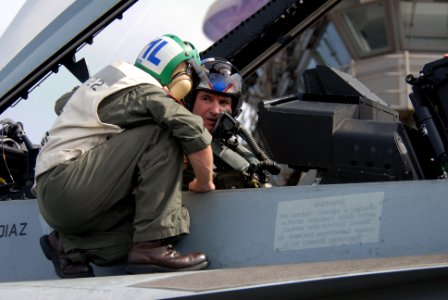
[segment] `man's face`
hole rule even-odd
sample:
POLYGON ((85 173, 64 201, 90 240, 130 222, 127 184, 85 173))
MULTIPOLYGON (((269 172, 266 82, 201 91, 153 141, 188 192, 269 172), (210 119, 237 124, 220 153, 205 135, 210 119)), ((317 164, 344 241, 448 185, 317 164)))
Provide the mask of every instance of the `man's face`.
POLYGON ((232 106, 231 108, 232 101, 231 97, 219 94, 203 91, 198 91, 193 109, 193 113, 197 115, 202 117, 205 127, 210 131, 213 129, 220 114, 224 112, 232 113, 232 106))

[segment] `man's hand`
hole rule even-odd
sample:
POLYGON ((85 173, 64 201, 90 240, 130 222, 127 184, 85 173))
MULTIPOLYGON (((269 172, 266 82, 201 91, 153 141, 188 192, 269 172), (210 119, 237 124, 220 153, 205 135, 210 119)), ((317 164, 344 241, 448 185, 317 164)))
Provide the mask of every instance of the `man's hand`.
POLYGON ((193 192, 202 193, 211 191, 215 190, 215 186, 213 182, 206 183, 202 184, 195 178, 194 180, 189 183, 189 190, 193 192))
POLYGON ((213 155, 210 144, 208 147, 204 149, 194 153, 189 154, 188 157, 191 165, 194 171, 196 177, 193 181, 189 183, 189 190, 195 192, 208 192, 216 189, 213 183, 213 155))

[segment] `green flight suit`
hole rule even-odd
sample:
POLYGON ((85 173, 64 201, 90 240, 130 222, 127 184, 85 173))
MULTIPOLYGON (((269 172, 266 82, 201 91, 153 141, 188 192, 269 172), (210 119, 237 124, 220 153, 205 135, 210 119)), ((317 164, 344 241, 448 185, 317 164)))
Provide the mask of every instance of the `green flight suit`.
MULTIPOLYGON (((114 94, 103 100, 98 109, 98 114, 102 122, 118 125, 125 129, 121 134, 113 136, 104 143, 93 148, 77 159, 63 163, 37 177, 37 197, 43 218, 59 233, 68 256, 76 262, 91 261, 98 265, 108 265, 125 260, 133 242, 157 240, 187 233, 189 229, 189 217, 187 209, 182 206, 181 191, 183 160, 184 154, 194 153, 206 147, 211 142, 211 135, 203 128, 202 120, 168 97, 160 88, 150 85, 140 85, 114 94)), ((67 101, 70 95, 64 95, 63 101, 67 101)))

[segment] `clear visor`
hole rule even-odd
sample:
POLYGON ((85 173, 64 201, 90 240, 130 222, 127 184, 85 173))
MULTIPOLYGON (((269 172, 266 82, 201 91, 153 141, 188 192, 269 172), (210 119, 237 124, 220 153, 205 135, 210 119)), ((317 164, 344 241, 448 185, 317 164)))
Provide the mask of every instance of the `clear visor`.
POLYGON ((241 89, 242 81, 240 75, 236 73, 230 76, 225 75, 217 73, 210 73, 207 78, 199 83, 198 88, 202 88, 222 93, 236 94, 240 93, 241 89))

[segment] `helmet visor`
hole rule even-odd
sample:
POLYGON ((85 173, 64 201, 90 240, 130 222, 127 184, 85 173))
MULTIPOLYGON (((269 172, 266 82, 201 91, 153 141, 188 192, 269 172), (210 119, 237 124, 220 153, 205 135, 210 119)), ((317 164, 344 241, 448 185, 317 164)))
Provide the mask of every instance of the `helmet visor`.
POLYGON ((239 74, 235 74, 228 76, 222 74, 216 73, 208 73, 208 78, 205 82, 202 79, 197 87, 200 88, 209 90, 222 93, 226 93, 235 95, 241 92, 241 78, 239 74))

